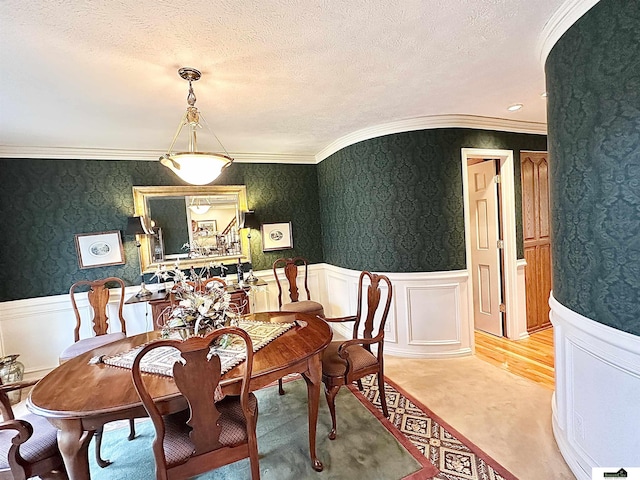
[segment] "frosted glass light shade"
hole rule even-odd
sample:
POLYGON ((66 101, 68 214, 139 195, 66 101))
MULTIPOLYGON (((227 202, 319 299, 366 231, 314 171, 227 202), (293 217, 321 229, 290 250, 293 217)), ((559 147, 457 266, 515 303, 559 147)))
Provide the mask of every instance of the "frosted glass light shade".
POLYGON ((210 205, 190 205, 189 208, 191 211, 197 214, 201 215, 208 212, 210 208, 210 205))
POLYGON ((205 185, 214 181, 220 174, 223 168, 227 166, 230 162, 229 158, 220 154, 204 152, 178 152, 163 156, 161 160, 162 165, 166 166, 187 183, 194 185, 205 185))

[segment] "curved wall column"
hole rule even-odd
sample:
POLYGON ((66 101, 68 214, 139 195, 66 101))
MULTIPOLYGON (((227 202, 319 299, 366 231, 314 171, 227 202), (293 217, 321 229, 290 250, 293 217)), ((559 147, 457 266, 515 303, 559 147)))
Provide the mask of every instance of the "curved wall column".
POLYGON ((601 0, 561 37, 550 52, 546 64, 548 103, 548 131, 551 172, 553 273, 554 290, 550 301, 552 322, 555 329, 556 385, 553 408, 554 433, 561 452, 579 480, 591 479, 591 468, 599 466, 640 467, 640 415, 636 404, 640 393, 640 39, 640 3, 623 0, 601 0))
POLYGON ((623 0, 602 0, 566 32, 550 52, 546 65, 547 76, 550 173, 550 188, 553 204, 552 219, 554 295, 562 304, 588 318, 636 335, 640 334, 640 179, 640 3, 623 0))
POLYGON ((572 311, 561 304, 552 295, 550 301, 551 311, 550 316, 554 329, 556 386, 553 402, 553 431, 561 453, 576 476, 580 480, 592 479, 591 469, 595 467, 640 467, 640 413, 637 400, 640 396, 640 337, 623 332, 594 321, 572 311))

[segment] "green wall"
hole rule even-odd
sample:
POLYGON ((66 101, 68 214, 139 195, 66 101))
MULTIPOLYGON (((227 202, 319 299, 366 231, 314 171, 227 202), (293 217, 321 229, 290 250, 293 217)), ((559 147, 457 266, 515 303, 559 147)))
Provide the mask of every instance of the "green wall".
POLYGON ((160 197, 148 199, 148 208, 147 212, 151 212, 150 216, 158 227, 162 228, 164 251, 166 255, 177 254, 183 254, 187 251, 182 247, 189 242, 189 230, 187 220, 186 206, 184 198, 168 198, 160 197))
POLYGON ((552 214, 554 296, 565 306, 593 320, 636 335, 640 333, 640 2, 624 0, 602 0, 565 33, 550 52, 546 63, 549 139, 551 166, 551 192, 554 208, 552 214))
MULTIPOLYGON (((546 136, 464 129, 439 129, 402 133, 368 140, 345 148, 316 165, 265 164, 236 163, 224 171, 214 184, 246 185, 249 207, 256 211, 256 218, 259 223, 292 222, 294 245, 292 250, 262 253, 260 232, 254 229, 251 240, 254 269, 270 269, 273 261, 281 256, 303 255, 312 263, 325 262, 353 270, 368 269, 379 271, 445 271, 465 268, 465 258, 460 149, 464 147, 513 150, 517 161, 520 150, 546 150, 546 136)), ((125 229, 127 217, 133 214, 132 186, 181 185, 181 181, 157 162, 141 161, 63 160, 25 160, 3 159, 0 163, 0 201, 3 206, 0 260, 0 301, 67 293, 70 285, 80 279, 94 279, 112 275, 123 278, 127 284, 136 284, 140 278, 134 238, 123 237, 126 265, 79 270, 73 234, 125 229)), ((518 255, 523 258, 522 243, 519 160, 515 164, 518 255)))
POLYGON ((340 150, 320 163, 318 170, 322 224, 324 259, 327 263, 355 270, 367 269, 388 272, 424 272, 466 269, 465 258, 461 148, 477 148, 514 150, 518 258, 523 258, 520 167, 520 150, 546 151, 546 136, 466 129, 451 128, 416 131, 394 134, 363 141, 340 150))
MULTIPOLYGON (((123 237, 126 265, 79 270, 73 234, 125 229, 128 216, 134 214, 132 186, 183 184, 174 174, 157 162, 139 161, 0 159, 0 204, 2 208, 0 234, 0 301, 20 299, 66 293, 73 282, 82 279, 94 279, 112 275, 123 278, 127 284, 139 283, 139 266, 134 237, 123 237)), ((215 184, 247 185, 249 207, 256 210, 260 222, 292 221, 295 249, 262 254, 260 232, 252 234, 252 251, 256 270, 269 269, 273 261, 281 255, 304 255, 314 264, 323 260, 316 169, 316 165, 242 164, 238 163, 225 170, 215 184)))

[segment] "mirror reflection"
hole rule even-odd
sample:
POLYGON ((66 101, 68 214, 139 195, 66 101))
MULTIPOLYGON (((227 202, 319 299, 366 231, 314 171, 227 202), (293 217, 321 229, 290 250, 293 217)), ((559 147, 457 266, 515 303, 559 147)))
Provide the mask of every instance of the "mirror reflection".
POLYGON ((241 231, 243 213, 247 208, 245 186, 188 186, 186 187, 134 187, 134 201, 137 215, 143 216, 153 226, 154 234, 141 239, 141 258, 144 271, 151 271, 164 264, 170 266, 178 260, 188 262, 188 266, 203 266, 214 262, 218 263, 230 259, 246 258, 247 243, 241 231))

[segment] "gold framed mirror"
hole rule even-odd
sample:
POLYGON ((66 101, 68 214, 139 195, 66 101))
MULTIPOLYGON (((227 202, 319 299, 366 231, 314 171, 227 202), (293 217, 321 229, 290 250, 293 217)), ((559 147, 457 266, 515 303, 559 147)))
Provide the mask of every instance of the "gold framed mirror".
POLYGON ((140 260, 143 273, 152 273, 163 265, 170 269, 179 260, 181 268, 200 267, 232 261, 248 262, 248 244, 246 236, 246 230, 242 228, 244 219, 244 212, 248 211, 246 188, 243 184, 235 186, 133 186, 135 216, 142 216, 153 229, 155 235, 140 235, 140 260))

